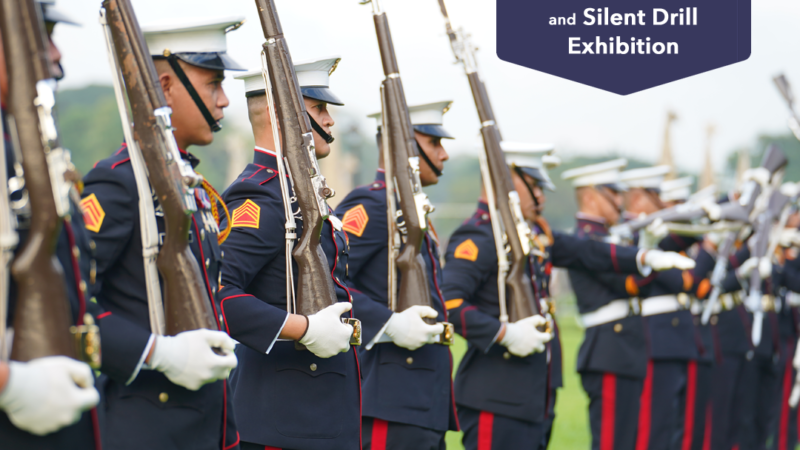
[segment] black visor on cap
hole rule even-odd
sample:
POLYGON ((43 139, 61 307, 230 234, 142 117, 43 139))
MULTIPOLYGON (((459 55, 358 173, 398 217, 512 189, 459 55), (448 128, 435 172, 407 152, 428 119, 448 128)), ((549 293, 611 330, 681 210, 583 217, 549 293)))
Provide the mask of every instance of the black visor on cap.
MULTIPOLYGON (((185 63, 202 68, 213 70, 222 70, 245 71, 246 69, 240 65, 224 52, 199 52, 197 53, 177 53, 176 56, 185 63)), ((154 56, 155 60, 165 58, 162 56, 154 56)))
POLYGON ((542 172, 539 168, 531 167, 518 166, 521 171, 525 174, 535 179, 540 186, 544 189, 551 191, 556 191, 555 186, 552 181, 547 174, 542 172))
POLYGON ((616 192, 626 192, 629 190, 627 186, 621 183, 610 183, 606 184, 599 185, 602 187, 606 187, 616 192))
POLYGON ((344 106, 343 101, 338 98, 328 87, 322 86, 308 86, 300 88, 303 96, 312 99, 321 101, 338 106, 344 106))
POLYGON ((432 124, 422 124, 420 125, 413 125, 413 128, 420 133, 436 137, 451 139, 455 138, 447 132, 442 125, 432 124))

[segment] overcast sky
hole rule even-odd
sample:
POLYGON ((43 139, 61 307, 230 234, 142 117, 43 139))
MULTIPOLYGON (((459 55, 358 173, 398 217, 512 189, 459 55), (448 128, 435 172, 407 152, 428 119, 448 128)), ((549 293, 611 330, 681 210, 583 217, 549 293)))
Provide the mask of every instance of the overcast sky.
MULTIPOLYGON (((635 94, 621 96, 501 61, 495 54, 496 13, 494 0, 449 0, 448 7, 454 26, 468 29, 481 49, 478 57, 504 138, 515 141, 552 142, 564 153, 605 154, 610 148, 655 162, 659 157, 667 108, 672 108, 680 116, 672 131, 675 160, 682 169, 701 170, 706 125, 713 122, 718 130, 713 143, 716 168, 721 168, 727 153, 737 147, 751 145, 759 132, 786 132, 787 111, 770 77, 784 71, 800 92, 800 3, 795 0, 759 0, 753 2, 753 50, 749 60, 635 94)), ((357 117, 363 117, 362 128, 372 133, 375 123, 364 116, 379 109, 379 83, 383 79, 370 6, 360 5, 358 0, 275 0, 294 61, 337 54, 344 58, 332 78, 332 87, 347 104, 344 108, 357 117)), ((436 0, 383 0, 394 35, 394 42, 409 104, 448 99, 456 101, 445 119, 445 126, 459 138, 448 147, 453 152, 476 152, 478 120, 463 70, 454 63, 436 0)), ((97 21, 100 0, 58 0, 59 7, 84 23, 80 28, 57 26, 55 38, 61 50, 67 76, 62 87, 78 87, 93 83, 111 84, 101 29, 97 21)), ((248 23, 228 36, 229 53, 241 64, 257 68, 263 36, 253 0, 132 0, 140 23, 166 18, 243 15, 248 23)), ((242 83, 229 76, 223 84, 232 102, 226 113, 226 125, 248 128, 242 83)), ((531 26, 545 26, 536 22, 537 18, 531 18, 531 26)))

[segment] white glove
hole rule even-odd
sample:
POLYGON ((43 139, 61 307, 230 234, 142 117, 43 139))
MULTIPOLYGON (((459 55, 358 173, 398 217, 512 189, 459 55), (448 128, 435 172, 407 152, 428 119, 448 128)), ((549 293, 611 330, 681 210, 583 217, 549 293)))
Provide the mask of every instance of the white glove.
POLYGON ((350 338, 354 332, 351 325, 342 323, 341 315, 351 310, 352 304, 348 302, 338 302, 308 317, 308 327, 305 334, 299 342, 304 345, 315 355, 321 358, 329 358, 339 353, 348 351, 350 347, 350 338))
POLYGON ((508 348, 509 352, 519 357, 526 357, 533 353, 539 353, 545 351, 545 344, 553 338, 553 334, 539 331, 536 327, 546 324, 547 320, 542 315, 535 315, 512 323, 507 323, 505 334, 500 344, 508 348))
POLYGON ((745 279, 750 277, 753 271, 757 268, 761 279, 766 279, 772 274, 772 264, 770 259, 765 257, 761 258, 751 257, 744 262, 736 271, 737 276, 741 279, 745 279))
POLYGON ((645 255, 644 260, 645 264, 656 271, 661 271, 674 268, 682 270, 687 270, 695 268, 695 261, 690 258, 686 257, 675 252, 667 252, 659 250, 649 250, 645 255))
POLYGON ((700 206, 706 213, 708 217, 711 221, 716 221, 720 220, 721 216, 722 210, 721 206, 712 199, 707 200, 709 201, 704 201, 700 206))
POLYGON ((6 412, 11 422, 18 428, 40 436, 54 432, 79 420, 83 412, 92 408, 99 403, 99 395, 94 386, 94 380, 91 369, 87 364, 62 356, 41 357, 26 363, 14 361, 9 362, 9 378, 6 386, 0 395, 0 408, 6 412))
POLYGON ((779 240, 780 246, 788 248, 800 245, 800 230, 793 228, 788 228, 780 231, 779 240))
POLYGON ((656 248, 661 241, 669 234, 669 227, 664 223, 662 219, 658 218, 642 230, 639 239, 639 248, 650 249, 656 248))
POLYGON ((155 343, 155 347, 149 364, 150 368, 164 373, 171 382, 184 387, 195 392, 204 385, 222 379, 226 379, 238 363, 237 356, 233 353, 235 346, 235 341, 224 332, 205 329, 199 329, 180 333, 175 336, 158 336, 155 343), (222 350, 222 355, 216 354, 211 348, 218 348, 222 350))
POLYGON ((763 167, 759 167, 746 170, 743 175, 743 182, 754 181, 763 187, 765 187, 769 182, 771 176, 769 170, 763 167))
POLYGON ((800 193, 800 183, 787 182, 782 184, 780 188, 780 192, 787 197, 791 197, 790 198, 798 196, 800 193))
POLYGON ((426 344, 432 344, 436 342, 438 336, 444 332, 444 326, 440 324, 429 325, 422 319, 427 318, 435 319, 438 315, 437 311, 430 307, 417 305, 409 308, 399 313, 394 313, 387 323, 384 333, 391 338, 395 345, 411 350, 415 350, 426 344))

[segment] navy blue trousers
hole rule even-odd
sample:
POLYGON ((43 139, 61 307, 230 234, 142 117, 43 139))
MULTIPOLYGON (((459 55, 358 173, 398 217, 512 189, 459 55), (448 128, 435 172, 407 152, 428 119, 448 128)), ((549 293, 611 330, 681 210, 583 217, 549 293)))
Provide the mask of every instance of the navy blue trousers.
POLYGON ((508 449, 533 450, 542 450, 546 449, 549 432, 552 421, 548 420, 540 422, 527 422, 495 414, 490 412, 476 410, 464 407, 458 407, 459 420, 463 433, 463 443, 465 450, 504 450, 508 449))
POLYGON ((634 450, 636 442, 637 427, 643 383, 643 379, 621 376, 611 373, 586 372, 581 374, 582 384, 590 400, 589 411, 590 424, 592 435, 592 450, 634 450))
POLYGON ((362 450, 404 450, 408 449, 423 450, 447 450, 444 439, 446 432, 395 422, 389 422, 379 419, 368 417, 362 417, 362 450))

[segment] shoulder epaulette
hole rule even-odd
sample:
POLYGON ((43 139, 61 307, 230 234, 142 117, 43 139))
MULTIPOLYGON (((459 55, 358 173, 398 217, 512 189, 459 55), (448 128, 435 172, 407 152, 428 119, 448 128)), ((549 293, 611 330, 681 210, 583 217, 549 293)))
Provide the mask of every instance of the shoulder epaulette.
POLYGON ((95 163, 94 168, 101 168, 114 169, 129 162, 130 162, 130 156, 128 152, 128 148, 126 143, 123 143, 121 147, 111 156, 95 163))
POLYGON ((235 182, 236 183, 242 182, 251 183, 262 185, 275 178, 278 174, 277 170, 256 164, 248 164, 244 171, 238 176, 235 182))

